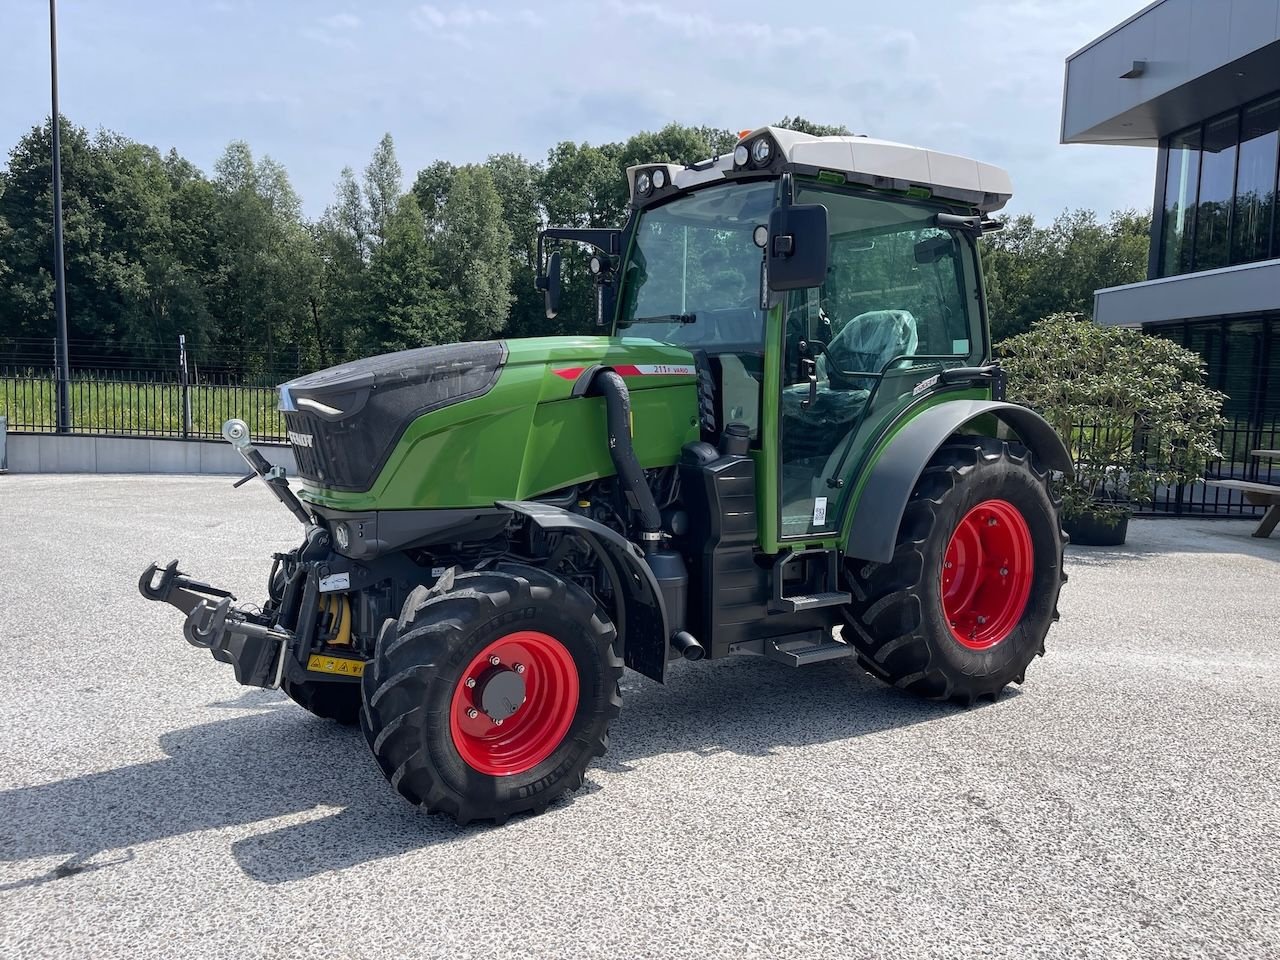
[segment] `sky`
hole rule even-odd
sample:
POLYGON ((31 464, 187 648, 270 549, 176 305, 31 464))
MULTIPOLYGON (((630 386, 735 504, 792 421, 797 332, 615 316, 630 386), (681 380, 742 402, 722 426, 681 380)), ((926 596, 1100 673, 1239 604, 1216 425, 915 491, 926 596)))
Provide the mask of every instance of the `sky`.
MULTIPOLYGON (((61 0, 58 7, 61 113, 92 131, 104 127, 165 150, 172 147, 207 171, 233 138, 284 164, 311 217, 324 211, 344 165, 361 171, 382 134, 391 132, 407 180, 436 158, 462 164, 510 150, 538 160, 559 140, 605 142, 675 121, 744 130, 795 114, 873 136, 965 155, 1008 168, 1016 189, 1010 211, 1048 219, 1067 208, 1150 208, 1154 184, 1155 150, 1136 147, 1061 146, 1058 142, 1065 57, 1145 5, 1145 0, 818 0, 802 4, 748 0, 497 0, 421 3, 392 0, 61 0)), ((45 0, 0 0, 0 34, 6 37, 0 65, 0 151, 49 115, 48 7, 45 0)))

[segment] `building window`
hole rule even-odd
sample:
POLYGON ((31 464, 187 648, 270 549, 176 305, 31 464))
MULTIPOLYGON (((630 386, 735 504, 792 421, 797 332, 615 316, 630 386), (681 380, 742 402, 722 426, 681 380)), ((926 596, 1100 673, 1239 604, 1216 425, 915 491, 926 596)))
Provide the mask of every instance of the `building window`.
POLYGON ((1230 235, 1234 196, 1234 186, 1239 138, 1239 114, 1233 113, 1206 123, 1202 153, 1200 188, 1196 229, 1194 269, 1199 271, 1228 266, 1230 262, 1230 235))
POLYGON ((1265 259, 1269 256, 1277 173, 1277 151, 1280 140, 1280 96, 1244 111, 1236 192, 1235 222, 1232 246, 1232 263, 1244 263, 1265 259))
POLYGON ((1164 197, 1158 200, 1158 276, 1166 277, 1280 257, 1280 203, 1276 178, 1280 164, 1280 93, 1169 137, 1163 144, 1164 197))
POLYGON ((1164 211, 1161 276, 1171 276, 1186 273, 1192 270, 1193 238, 1200 163, 1201 129, 1197 128, 1173 136, 1169 144, 1164 211))

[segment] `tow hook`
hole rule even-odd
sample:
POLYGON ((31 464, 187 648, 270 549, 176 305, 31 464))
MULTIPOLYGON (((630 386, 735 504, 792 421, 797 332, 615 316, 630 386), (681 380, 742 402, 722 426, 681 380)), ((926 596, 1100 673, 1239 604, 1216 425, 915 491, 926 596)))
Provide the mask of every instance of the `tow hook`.
POLYGON ((208 650, 216 660, 233 665, 237 682, 246 685, 277 689, 282 679, 286 656, 294 638, 293 633, 274 626, 259 614, 233 607, 234 596, 228 592, 185 576, 179 571, 175 560, 163 567, 151 563, 139 579, 139 590, 144 597, 153 601, 166 602, 186 613, 182 634, 191 645, 208 650))

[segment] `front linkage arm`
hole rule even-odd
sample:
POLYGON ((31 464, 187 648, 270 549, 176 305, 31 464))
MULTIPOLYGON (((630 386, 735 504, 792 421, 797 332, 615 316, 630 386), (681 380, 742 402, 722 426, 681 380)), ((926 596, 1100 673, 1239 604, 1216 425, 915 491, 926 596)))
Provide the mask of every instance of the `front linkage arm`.
POLYGON ((143 572, 138 584, 141 594, 149 600, 167 602, 186 614, 183 630, 184 638, 194 646, 209 650, 216 660, 232 664, 238 682, 245 685, 274 688, 280 686, 286 652, 293 635, 272 625, 269 618, 232 606, 235 597, 229 592, 186 576, 177 569, 178 560, 174 560, 162 568, 153 563, 143 572))
MULTIPOLYGON (((278 688, 286 670, 286 657, 298 635, 278 625, 279 616, 233 606, 235 597, 228 591, 188 577, 179 571, 177 559, 162 568, 153 562, 139 578, 139 591, 147 599, 171 604, 186 615, 183 630, 185 639, 194 646, 209 650, 216 660, 232 664, 239 684, 278 688)), ((308 529, 308 538, 298 555, 312 551, 312 546, 327 547, 327 536, 313 525, 313 518, 289 487, 282 469, 271 464, 253 445, 246 423, 235 419, 225 422, 222 433, 254 471, 236 485, 258 476, 268 488, 308 529)), ((291 577, 281 599, 282 607, 293 611, 308 636, 314 632, 317 571, 307 562, 301 565, 301 577, 291 577)), ((308 643, 298 654, 305 655, 311 647, 308 643)))

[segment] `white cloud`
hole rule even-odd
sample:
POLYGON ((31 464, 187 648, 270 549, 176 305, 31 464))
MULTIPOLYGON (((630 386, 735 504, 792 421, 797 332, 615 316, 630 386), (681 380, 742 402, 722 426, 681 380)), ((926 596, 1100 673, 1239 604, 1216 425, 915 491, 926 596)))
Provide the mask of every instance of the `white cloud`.
POLYGON ((425 4, 416 8, 411 15, 413 21, 420 29, 453 30, 466 30, 477 26, 497 24, 500 19, 486 8, 476 8, 458 7, 445 10, 430 4, 425 4))
POLYGON ((711 40, 726 42, 749 42, 764 46, 792 47, 824 40, 831 35, 826 28, 817 26, 801 27, 788 24, 774 24, 749 20, 716 19, 704 13, 695 13, 653 2, 626 3, 621 0, 611 0, 610 7, 613 13, 628 20, 646 22, 677 32, 690 41, 711 40))
POLYGON ((360 27, 362 23, 361 19, 353 14, 345 13, 339 13, 321 19, 321 25, 333 30, 352 30, 360 27))

